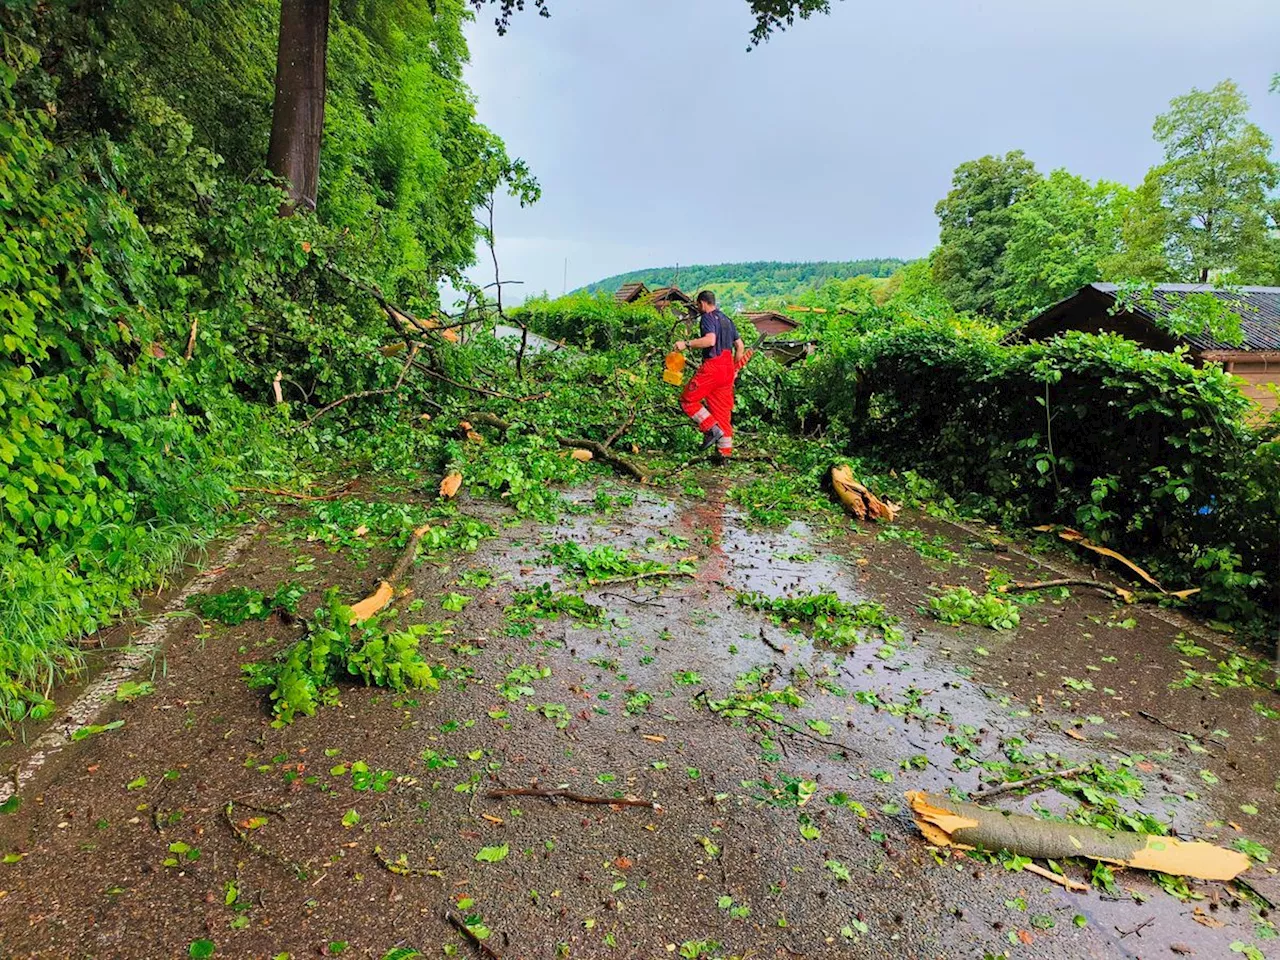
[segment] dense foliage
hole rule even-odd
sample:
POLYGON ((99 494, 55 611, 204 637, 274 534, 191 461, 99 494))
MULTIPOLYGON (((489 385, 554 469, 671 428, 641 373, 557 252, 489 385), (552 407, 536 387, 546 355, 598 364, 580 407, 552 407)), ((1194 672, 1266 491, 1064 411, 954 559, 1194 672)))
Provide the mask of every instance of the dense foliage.
POLYGON ((245 472, 280 473, 282 426, 296 408, 391 384, 401 366, 376 352, 388 326, 377 302, 347 276, 371 282, 424 314, 436 306, 439 278, 458 279, 475 254, 474 206, 513 168, 496 136, 475 122, 472 98, 461 80, 463 3, 337 3, 331 27, 329 112, 318 217, 279 218, 281 192, 263 176, 275 54, 275 5, 231 0, 180 6, 158 0, 113 0, 89 6, 10 2, 0 13, 0 293, 0 502, 0 710, 9 721, 45 711, 48 685, 79 656, 67 642, 114 617, 136 591, 165 573, 233 497, 231 486, 245 472), (270 384, 278 375, 285 403, 275 407, 270 384))
POLYGON ((1220 616, 1242 616, 1271 601, 1279 539, 1274 519, 1280 509, 1280 447, 1245 424, 1251 407, 1227 375, 1217 368, 1195 369, 1178 355, 1149 351, 1119 337, 1074 334, 1046 343, 1007 345, 994 328, 948 321, 923 321, 900 316, 867 332, 846 337, 807 366, 797 387, 812 396, 816 418, 852 449, 893 466, 913 468, 957 495, 972 493, 985 497, 984 510, 1018 523, 1058 522, 1074 526, 1094 540, 1148 559, 1172 584, 1200 586, 1220 616))

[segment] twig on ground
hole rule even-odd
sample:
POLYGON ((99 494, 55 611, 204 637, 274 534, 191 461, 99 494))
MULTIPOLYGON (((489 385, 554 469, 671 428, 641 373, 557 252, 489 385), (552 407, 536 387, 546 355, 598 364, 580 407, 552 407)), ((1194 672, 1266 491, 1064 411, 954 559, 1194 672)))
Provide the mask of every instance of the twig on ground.
POLYGON ((1114 927, 1119 934, 1122 940, 1127 936, 1136 934, 1140 939, 1142 930, 1154 923, 1155 916, 1149 918, 1130 930, 1124 930, 1118 926, 1114 927))
POLYGON ((538 797, 549 799, 562 799, 585 804, 632 807, 644 807, 661 810, 660 804, 647 799, 632 797, 613 798, 582 795, 563 789, 529 788, 504 788, 487 791, 486 797, 492 799, 516 796, 538 797))
POLYGON ((1223 741, 1210 737, 1200 736, 1191 732, 1175 727, 1171 725, 1162 719, 1144 710, 1137 710, 1138 715, 1170 731, 1178 734, 1182 736, 1189 737, 1198 741, 1211 743, 1223 747, 1227 746, 1223 741))
POLYGON ((1023 870, 1034 874, 1057 884, 1072 892, 1086 892, 1090 889, 1088 885, 1053 872, 1034 863, 1024 865, 1023 870))
POLYGON ((449 924, 461 933, 477 950, 483 956, 492 960, 501 960, 501 955, 480 938, 466 925, 464 921, 451 911, 447 910, 444 915, 449 924))
POLYGON ((620 594, 606 591, 600 593, 601 598, 610 597, 621 599, 636 605, 643 606, 653 605, 660 606, 666 605, 656 597, 647 599, 643 598, 635 598, 620 594))
POLYGON ((235 822, 234 815, 235 800, 228 800, 224 808, 224 816, 228 825, 237 839, 253 852, 267 858, 276 860, 293 870, 298 880, 304 880, 308 878, 308 872, 302 865, 282 855, 269 850, 250 837, 247 831, 243 829, 235 822))
POLYGON ((775 652, 779 654, 785 655, 787 652, 786 648, 780 646, 771 640, 761 631, 759 638, 765 645, 775 652))
POLYGON ((1093 769, 1089 766, 1079 766, 1065 770, 1048 772, 1019 780, 1005 782, 986 790, 977 790, 969 793, 969 799, 976 801, 981 801, 1016 790, 1032 787, 1054 779, 1076 777, 1093 769))
POLYGON ((439 878, 442 871, 429 868, 411 866, 406 863, 402 863, 387 857, 381 846, 375 846, 373 853, 383 867, 393 874, 411 877, 424 877, 429 876, 439 878))

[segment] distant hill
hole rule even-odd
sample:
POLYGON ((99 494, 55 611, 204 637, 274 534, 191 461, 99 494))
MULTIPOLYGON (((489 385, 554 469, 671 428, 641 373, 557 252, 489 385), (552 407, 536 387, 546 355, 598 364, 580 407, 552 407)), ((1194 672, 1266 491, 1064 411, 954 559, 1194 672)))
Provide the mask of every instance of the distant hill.
POLYGON ((793 298, 832 279, 846 279, 857 276, 887 277, 908 261, 895 258, 845 261, 782 262, 768 261, 647 268, 605 278, 580 289, 588 292, 615 291, 624 283, 640 281, 652 288, 678 283, 681 289, 691 294, 700 289, 710 288, 729 305, 740 307, 793 298))

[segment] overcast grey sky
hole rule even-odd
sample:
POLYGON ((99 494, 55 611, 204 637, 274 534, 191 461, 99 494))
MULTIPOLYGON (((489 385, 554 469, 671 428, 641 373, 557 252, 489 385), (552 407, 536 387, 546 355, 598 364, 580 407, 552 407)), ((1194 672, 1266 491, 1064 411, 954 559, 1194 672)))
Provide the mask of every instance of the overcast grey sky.
POLYGON ((553 17, 517 16, 509 35, 498 38, 486 13, 471 26, 469 82, 478 97, 479 118, 504 138, 511 153, 528 159, 545 192, 534 208, 501 207, 497 227, 503 276, 525 281, 524 291, 560 293, 566 256, 569 289, 613 273, 650 266, 746 260, 802 260, 924 255, 936 240, 935 202, 948 190, 952 169, 966 159, 1021 147, 1044 173, 1060 165, 1083 176, 1137 183, 1158 157, 1150 126, 1172 97, 1232 77, 1250 97, 1254 118, 1272 137, 1280 137, 1280 94, 1267 93, 1270 76, 1280 70, 1280 1, 1265 0, 842 0, 829 15, 801 23, 749 54, 744 50, 752 20, 744 0, 548 0, 553 17))

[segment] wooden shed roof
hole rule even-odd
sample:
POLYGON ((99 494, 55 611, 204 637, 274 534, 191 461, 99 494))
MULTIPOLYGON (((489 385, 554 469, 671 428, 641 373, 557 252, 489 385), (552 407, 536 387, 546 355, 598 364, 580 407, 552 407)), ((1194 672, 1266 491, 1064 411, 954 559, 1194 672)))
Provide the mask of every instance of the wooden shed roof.
MULTIPOLYGON (((1187 345, 1197 352, 1243 352, 1280 350, 1280 287, 1264 287, 1254 286, 1219 288, 1206 284, 1160 284, 1153 288, 1149 297, 1130 298, 1124 305, 1124 311, 1152 326, 1153 333, 1168 337, 1162 322, 1180 309, 1189 294, 1209 293, 1241 317, 1243 342, 1239 345, 1224 342, 1203 331, 1178 337, 1175 341, 1187 345)), ((1113 310, 1122 291, 1118 284, 1092 283, 1038 315, 1017 331, 1020 335, 1033 339, 1041 339, 1053 335, 1061 324, 1082 310, 1113 310)))
POLYGON ((631 282, 621 285, 615 295, 616 300, 623 303, 632 303, 637 301, 649 293, 647 286, 642 282, 631 282))
POLYGON ((656 288, 650 295, 650 299, 656 303, 671 303, 678 302, 685 305, 692 306, 694 302, 693 298, 683 292, 676 286, 656 288))

